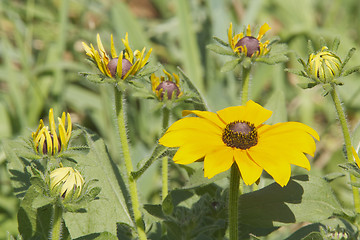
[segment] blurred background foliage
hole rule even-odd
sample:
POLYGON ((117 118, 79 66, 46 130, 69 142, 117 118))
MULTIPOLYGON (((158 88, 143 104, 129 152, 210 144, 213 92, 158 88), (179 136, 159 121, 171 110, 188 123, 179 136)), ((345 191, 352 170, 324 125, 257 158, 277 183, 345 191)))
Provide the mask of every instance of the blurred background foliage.
MULTIPOLYGON (((119 145, 115 134, 111 87, 88 82, 77 73, 98 71, 86 59, 81 42, 96 44, 96 34, 100 33, 105 49, 110 50, 110 34, 113 34, 118 52, 122 45, 121 41, 127 31, 132 49, 153 48, 150 65, 156 65, 158 61, 170 72, 176 72, 179 65, 204 95, 212 112, 239 103, 240 75, 238 71, 227 73, 220 72, 221 67, 229 58, 215 54, 206 48, 206 44, 213 43, 212 35, 227 41, 227 30, 231 21, 237 32, 241 31, 250 23, 255 34, 263 23, 267 22, 272 28, 265 36, 266 40, 279 35, 281 42, 288 44, 290 60, 286 63, 272 66, 259 64, 254 67, 250 98, 275 111, 272 122, 291 120, 304 122, 317 130, 321 137, 315 158, 311 160, 312 168, 310 174, 320 176, 342 171, 337 164, 345 162, 342 152, 342 138, 330 97, 322 97, 323 91, 320 87, 304 91, 295 85, 303 80, 291 74, 284 72, 284 68, 301 68, 295 59, 299 56, 306 60, 308 55, 307 46, 308 40, 312 40, 316 50, 321 48, 320 38, 330 45, 335 37, 342 39, 338 54, 343 58, 351 47, 360 48, 360 6, 358 0, 305 0, 301 1, 261 0, 127 0, 1 0, 0 5, 0 239, 5 239, 8 232, 17 235, 17 220, 18 200, 13 196, 1 142, 19 136, 29 137, 32 131, 36 129, 39 119, 45 117, 52 106, 58 115, 63 111, 69 111, 74 122, 92 129, 104 138, 113 159, 121 164, 119 145)), ((135 97, 129 91, 128 98, 128 125, 134 165, 149 156, 161 132, 161 112, 154 101, 135 97)), ((354 74, 344 80, 345 85, 340 88, 340 93, 348 113, 350 129, 356 130, 360 116, 359 74, 354 74)), ((159 193, 161 188, 160 163, 155 163, 139 181, 140 194, 144 202, 156 203, 160 201, 159 193)), ((350 206, 352 197, 347 184, 349 178, 341 178, 332 182, 334 191, 344 206, 350 206)), ((183 184, 184 179, 180 179, 182 168, 170 167, 170 189, 183 184)), ((360 54, 357 50, 347 67, 358 65, 360 61, 360 54)), ((188 106, 180 106, 173 112, 172 121, 180 117, 182 109, 188 106)))

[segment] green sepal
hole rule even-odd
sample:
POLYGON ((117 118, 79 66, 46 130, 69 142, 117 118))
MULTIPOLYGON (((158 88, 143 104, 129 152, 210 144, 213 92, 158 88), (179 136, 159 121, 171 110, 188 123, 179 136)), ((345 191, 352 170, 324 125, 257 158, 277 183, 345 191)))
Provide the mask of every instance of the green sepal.
POLYGON ((305 70, 307 69, 307 65, 303 59, 299 58, 298 59, 297 58, 298 62, 302 65, 305 70))
POLYGON ((356 72, 360 72, 360 66, 356 66, 352 67, 344 71, 342 75, 344 77, 356 72))
POLYGON ((234 59, 236 60, 232 60, 225 63, 222 67, 220 71, 223 72, 228 72, 233 70, 241 61, 240 59, 234 59))
POLYGON ((313 82, 309 82, 305 83, 297 83, 297 86, 303 89, 307 89, 315 87, 317 85, 319 85, 317 83, 313 82))
POLYGON ((210 44, 206 46, 206 48, 218 54, 225 55, 233 56, 234 54, 234 52, 227 49, 225 49, 222 47, 218 45, 214 44, 210 44))
POLYGON ((324 90, 323 96, 325 97, 325 96, 329 94, 329 91, 330 93, 333 89, 333 88, 332 84, 328 83, 323 84, 322 86, 324 90))
POLYGON ((360 170, 358 166, 354 163, 344 163, 346 164, 341 164, 338 166, 342 168, 346 171, 353 175, 354 177, 359 178, 360 178, 360 170))
POLYGON ((309 78, 309 77, 305 71, 303 70, 291 69, 288 68, 284 69, 284 71, 297 75, 302 77, 309 78))
POLYGON ((161 66, 159 63, 158 65, 154 66, 145 66, 144 68, 140 69, 140 71, 135 75, 138 77, 145 77, 150 75, 155 72, 162 67, 161 66))
POLYGON ((335 52, 337 51, 340 44, 340 39, 337 37, 336 37, 333 42, 331 49, 334 53, 335 52))
POLYGON ((224 41, 219 38, 215 36, 214 35, 213 39, 223 46, 226 47, 230 47, 230 45, 224 41))
POLYGON ((315 53, 315 51, 311 40, 308 40, 307 46, 308 50, 308 55, 313 54, 311 53, 315 53))
POLYGON ((341 68, 342 70, 348 62, 350 60, 354 53, 356 49, 355 48, 351 48, 348 52, 347 55, 342 63, 341 68))
POLYGON ((84 77, 88 80, 95 83, 116 83, 116 80, 113 78, 106 77, 105 75, 101 74, 97 74, 84 72, 80 72, 79 74, 84 77))

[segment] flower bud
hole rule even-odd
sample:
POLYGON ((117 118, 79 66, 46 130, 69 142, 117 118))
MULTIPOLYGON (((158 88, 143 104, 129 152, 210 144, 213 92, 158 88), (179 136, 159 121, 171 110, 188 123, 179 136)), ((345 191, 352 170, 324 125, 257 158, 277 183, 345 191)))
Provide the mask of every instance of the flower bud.
MULTIPOLYGON (((107 66, 110 71, 112 77, 116 77, 118 61, 118 58, 113 58, 108 64, 107 66)), ((132 66, 131 62, 125 58, 123 58, 122 61, 122 70, 121 79, 123 79, 126 74, 130 69, 132 66)))
POLYGON ((260 51, 260 43, 258 39, 254 37, 250 36, 247 36, 240 39, 235 46, 236 48, 239 47, 239 52, 246 52, 247 56, 247 57, 251 57, 255 52, 260 51), (248 51, 245 51, 245 47, 246 49, 248 51))
POLYGON ((50 173, 50 191, 54 194, 58 194, 65 200, 71 198, 75 199, 79 197, 84 184, 84 179, 80 173, 75 169, 71 167, 61 167, 54 170, 50 173))
POLYGON ((162 90, 160 95, 160 99, 163 99, 164 93, 167 92, 167 97, 168 99, 172 99, 173 94, 175 91, 175 93, 174 97, 177 98, 179 96, 180 92, 180 90, 178 86, 174 82, 170 81, 164 81, 160 83, 156 89, 158 91, 162 90))
POLYGON ((310 76, 314 79, 319 81, 325 83, 329 82, 338 77, 341 71, 341 67, 342 63, 341 59, 335 54, 329 51, 327 47, 325 45, 321 50, 321 51, 315 54, 311 54, 309 57, 307 67, 307 71, 309 75, 310 76))

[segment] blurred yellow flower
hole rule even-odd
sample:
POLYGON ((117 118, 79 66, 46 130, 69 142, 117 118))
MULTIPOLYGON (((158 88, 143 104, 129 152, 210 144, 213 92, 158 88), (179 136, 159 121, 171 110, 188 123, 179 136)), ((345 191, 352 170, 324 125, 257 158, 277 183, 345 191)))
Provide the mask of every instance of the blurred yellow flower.
POLYGON ((325 45, 318 53, 314 54, 314 53, 310 54, 308 61, 307 68, 308 75, 315 80, 319 80, 321 82, 326 83, 324 82, 329 82, 338 76, 341 72, 342 66, 342 62, 340 58, 335 54, 328 50, 328 49, 325 45))
POLYGON ((145 52, 146 48, 144 47, 141 52, 137 50, 133 52, 130 47, 128 37, 128 33, 126 33, 125 39, 122 39, 125 49, 118 55, 115 49, 113 38, 111 34, 111 60, 106 52, 100 38, 99 34, 97 34, 97 44, 99 51, 94 48, 92 44, 90 44, 90 48, 86 43, 82 42, 84 49, 86 53, 93 61, 102 73, 109 77, 113 77, 114 78, 118 77, 124 80, 128 78, 129 76, 134 75, 142 68, 146 65, 152 51, 151 48, 145 56, 145 52), (122 61, 118 61, 118 59, 122 59, 122 61))
POLYGON ((229 44, 234 53, 242 53, 246 56, 249 57, 256 56, 261 56, 266 55, 269 51, 270 50, 266 47, 269 43, 268 39, 267 41, 263 43, 260 41, 266 32, 271 29, 267 23, 263 24, 260 29, 257 37, 256 38, 252 36, 250 25, 249 24, 247 28, 245 37, 243 32, 234 35, 233 30, 232 23, 230 23, 230 26, 228 32, 228 38, 229 44))
POLYGON ((249 186, 258 180, 263 170, 270 174, 279 185, 284 186, 288 183, 291 173, 291 164, 310 170, 310 164, 304 153, 313 156, 316 148, 315 142, 313 138, 319 140, 318 134, 311 128, 304 124, 297 122, 290 122, 280 123, 273 125, 267 125, 263 123, 272 115, 272 112, 262 107, 258 104, 250 100, 243 106, 239 106, 226 108, 215 113, 195 110, 189 111, 183 111, 183 115, 194 114, 199 117, 189 117, 178 120, 170 127, 159 141, 160 144, 169 147, 180 147, 172 159, 179 164, 188 164, 204 158, 204 176, 210 178, 229 169, 235 161, 237 164, 244 182, 249 186))
POLYGON ((179 97, 183 94, 180 89, 180 84, 179 86, 180 81, 179 76, 173 72, 173 76, 169 73, 167 71, 163 70, 163 71, 167 77, 166 81, 164 76, 158 77, 154 74, 152 74, 150 78, 151 78, 152 90, 160 100, 163 100, 164 95, 166 92, 167 99, 175 99, 179 97))
POLYGON ((32 133, 33 143, 34 148, 35 152, 42 154, 54 155, 67 149, 69 141, 71 136, 72 126, 70 114, 68 112, 65 116, 65 112, 63 112, 62 117, 58 119, 58 134, 56 130, 56 125, 54 119, 53 109, 51 108, 49 111, 49 118, 50 132, 48 126, 45 126, 43 121, 41 118, 37 131, 32 133), (67 128, 65 131, 66 120, 67 116, 67 128))
POLYGON ((84 184, 84 179, 80 173, 75 169, 71 167, 61 167, 54 170, 50 173, 50 191, 58 191, 59 195, 65 199, 69 198, 70 197, 74 194, 75 199, 79 197, 84 184))

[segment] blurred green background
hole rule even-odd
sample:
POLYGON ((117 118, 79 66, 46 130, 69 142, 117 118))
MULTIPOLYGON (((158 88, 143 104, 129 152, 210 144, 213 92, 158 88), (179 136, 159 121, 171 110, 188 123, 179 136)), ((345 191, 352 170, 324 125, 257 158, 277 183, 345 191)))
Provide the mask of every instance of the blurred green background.
MULTIPOLYGON (((288 44, 290 61, 286 63, 271 66, 262 64, 254 66, 250 98, 275 111, 273 122, 290 120, 303 122, 317 130, 322 139, 317 145, 317 155, 310 161, 313 167, 310 174, 322 176, 342 170, 336 165, 345 161, 342 152, 342 138, 335 111, 330 98, 322 96, 323 90, 319 87, 309 90, 302 90, 295 85, 302 80, 294 75, 284 72, 284 68, 301 68, 295 57, 308 58, 307 41, 312 40, 316 49, 321 49, 320 37, 330 45, 335 37, 342 39, 338 53, 341 58, 345 57, 349 48, 360 46, 360 5, 358 0, 299 0, 250 0, 246 1, 226 0, 133 0, 126 1, 101 0, 0 0, 0 238, 6 239, 7 234, 17 234, 17 223, 16 219, 18 200, 13 196, 9 176, 6 169, 6 157, 2 149, 1 142, 21 136, 29 137, 37 127, 39 119, 47 116, 49 108, 54 107, 57 116, 63 111, 70 111, 73 122, 83 125, 99 133, 106 141, 111 157, 121 164, 119 146, 112 125, 114 119, 111 86, 89 83, 78 72, 97 72, 96 68, 87 61, 81 42, 96 44, 96 34, 99 33, 106 49, 110 50, 110 34, 113 34, 118 52, 122 47, 121 41, 127 31, 132 49, 153 48, 150 65, 161 63, 169 72, 177 72, 177 65, 182 68, 204 95, 212 112, 239 103, 238 91, 240 84, 238 71, 223 74, 220 69, 228 57, 217 55, 206 48, 206 44, 213 43, 212 35, 227 41, 227 30, 231 21, 237 32, 242 31, 247 24, 251 24, 255 36, 262 23, 267 22, 272 28, 265 36, 265 40, 279 35, 281 42, 288 44)), ((154 101, 133 97, 130 92, 128 98, 128 121, 134 164, 149 156, 161 132, 161 114, 154 101)), ((360 116, 360 74, 354 74, 344 79, 345 85, 340 88, 340 93, 348 113, 350 129, 356 129, 360 116)), ((159 163, 155 163, 139 181, 139 191, 144 202, 158 202, 161 184, 159 163)), ((348 178, 342 178, 333 182, 334 190, 342 204, 349 206, 352 198, 347 186, 348 178)), ((358 50, 347 67, 360 64, 360 54, 358 50)), ((181 184, 181 180, 175 180, 176 172, 171 172, 170 186, 181 184)), ((172 122, 180 116, 180 107, 172 117, 172 122)))

